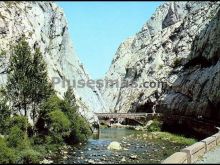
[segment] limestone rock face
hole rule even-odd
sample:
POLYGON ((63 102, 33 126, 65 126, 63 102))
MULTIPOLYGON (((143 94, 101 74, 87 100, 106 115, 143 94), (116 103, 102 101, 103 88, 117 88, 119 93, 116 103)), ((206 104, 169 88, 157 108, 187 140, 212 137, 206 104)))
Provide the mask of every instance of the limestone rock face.
MULTIPOLYGON (((55 76, 57 80, 59 79, 60 83, 58 83, 54 86, 58 95, 62 98, 67 89, 67 83, 63 85, 64 80, 70 80, 70 85, 73 85, 72 81, 81 79, 88 80, 89 76, 86 72, 74 51, 73 45, 68 30, 68 25, 63 10, 54 3, 50 2, 0 2, 0 51, 7 52, 6 56, 1 57, 0 66, 0 84, 4 85, 7 78, 7 73, 6 73, 9 56, 10 46, 17 42, 20 37, 24 35, 32 48, 39 47, 47 64, 49 79, 52 81, 55 76)), ((98 89, 86 87, 82 88, 74 87, 74 89, 78 104, 80 108, 80 112, 91 122, 96 121, 97 119, 93 112, 100 112, 105 109, 103 101, 98 89)))
POLYGON ((128 81, 127 85, 122 85, 118 87, 109 87, 102 90, 103 96, 110 111, 127 112, 151 112, 155 110, 159 112, 191 116, 196 117, 201 116, 208 119, 213 119, 220 120, 220 63, 219 59, 220 55, 219 49, 220 43, 220 21, 219 2, 169 2, 162 4, 151 18, 135 36, 131 37, 122 43, 119 48, 104 79, 118 79, 128 81), (138 83, 140 87, 135 87, 138 83))

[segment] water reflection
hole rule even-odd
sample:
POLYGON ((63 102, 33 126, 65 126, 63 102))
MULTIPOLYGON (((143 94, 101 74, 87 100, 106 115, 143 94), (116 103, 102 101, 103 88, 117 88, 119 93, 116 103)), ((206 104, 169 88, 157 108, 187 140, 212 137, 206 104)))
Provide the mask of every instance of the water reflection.
POLYGON ((100 129, 99 138, 99 139, 108 140, 118 140, 122 139, 122 138, 133 134, 137 134, 138 131, 134 130, 132 130, 124 128, 103 128, 105 129, 100 129))

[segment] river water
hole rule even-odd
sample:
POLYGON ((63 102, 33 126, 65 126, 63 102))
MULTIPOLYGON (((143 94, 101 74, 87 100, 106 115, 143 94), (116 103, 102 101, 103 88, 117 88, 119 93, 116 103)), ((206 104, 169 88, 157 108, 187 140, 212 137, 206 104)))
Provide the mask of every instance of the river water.
POLYGON ((61 163, 65 164, 72 163, 70 164, 81 163, 79 164, 87 163, 85 164, 92 163, 101 164, 106 163, 111 164, 134 163, 160 163, 164 159, 183 148, 183 145, 165 141, 147 138, 142 138, 143 132, 124 128, 104 128, 100 130, 100 137, 91 137, 87 143, 78 145, 70 148, 67 156, 63 159, 59 159, 54 163, 61 163), (111 151, 106 148, 112 141, 116 141, 120 143, 123 149, 119 151, 111 151))

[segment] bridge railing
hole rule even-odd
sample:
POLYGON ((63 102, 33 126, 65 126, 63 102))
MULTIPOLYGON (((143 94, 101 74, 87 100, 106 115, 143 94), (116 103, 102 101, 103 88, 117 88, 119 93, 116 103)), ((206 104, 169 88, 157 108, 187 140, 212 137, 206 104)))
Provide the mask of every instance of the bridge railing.
POLYGON ((157 116, 160 114, 156 113, 94 113, 99 117, 106 117, 113 118, 128 117, 142 117, 153 116, 157 116))

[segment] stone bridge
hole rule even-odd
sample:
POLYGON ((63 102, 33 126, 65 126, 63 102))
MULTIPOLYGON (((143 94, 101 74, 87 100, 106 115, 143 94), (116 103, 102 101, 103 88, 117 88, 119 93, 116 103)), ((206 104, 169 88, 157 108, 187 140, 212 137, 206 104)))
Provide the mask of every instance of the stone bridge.
POLYGON ((125 120, 125 119, 130 120, 142 125, 148 121, 153 119, 154 118, 158 117, 161 115, 158 113, 95 113, 101 122, 102 121, 106 121, 108 125, 110 124, 111 126, 111 122, 117 122, 119 123, 125 120))
POLYGON ((149 117, 158 116, 161 114, 157 113, 95 113, 98 117, 99 118, 128 118, 133 119, 143 117, 149 117))

